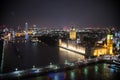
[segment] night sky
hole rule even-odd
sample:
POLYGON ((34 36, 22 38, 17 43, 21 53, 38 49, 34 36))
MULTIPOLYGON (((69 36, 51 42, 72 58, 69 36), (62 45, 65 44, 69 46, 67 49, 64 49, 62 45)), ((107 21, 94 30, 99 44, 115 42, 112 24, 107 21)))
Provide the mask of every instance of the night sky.
POLYGON ((30 26, 31 25, 35 24, 39 26, 68 26, 72 25, 85 26, 119 26, 120 24, 120 13, 119 11, 120 9, 118 8, 119 2, 115 2, 115 0, 0 0, 0 25, 4 25, 3 24, 7 25, 16 26, 25 24, 25 22, 28 22, 30 26))

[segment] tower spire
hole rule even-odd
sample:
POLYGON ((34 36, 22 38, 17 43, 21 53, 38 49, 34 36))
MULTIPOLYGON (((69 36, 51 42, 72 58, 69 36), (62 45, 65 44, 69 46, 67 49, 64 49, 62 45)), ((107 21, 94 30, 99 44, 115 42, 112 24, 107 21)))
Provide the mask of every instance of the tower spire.
POLYGON ((25 26, 25 40, 28 40, 29 36, 28 35, 28 23, 26 21, 25 26))

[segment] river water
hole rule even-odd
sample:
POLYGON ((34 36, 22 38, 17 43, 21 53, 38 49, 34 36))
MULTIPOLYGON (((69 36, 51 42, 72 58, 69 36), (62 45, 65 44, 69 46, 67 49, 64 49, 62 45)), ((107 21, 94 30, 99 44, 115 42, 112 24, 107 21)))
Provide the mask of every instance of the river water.
MULTIPOLYGON (((50 62, 54 64, 63 64, 65 60, 67 60, 71 62, 75 61, 79 59, 84 59, 84 56, 81 55, 64 49, 58 47, 52 46, 48 46, 47 44, 40 42, 42 43, 36 43, 26 42, 28 43, 22 42, 9 43, 11 42, 7 43, 6 44, 5 48, 4 63, 4 67, 3 72, 8 72, 15 71, 15 68, 19 68, 17 69, 19 70, 25 69, 32 68, 33 64, 34 65, 37 67, 43 67, 49 65, 50 62)), ((22 79, 23 80, 120 80, 119 75, 120 75, 120 71, 117 71, 113 69, 108 68, 108 65, 110 64, 100 63, 102 64, 91 65, 84 67, 72 70, 66 71, 55 73, 49 73, 43 76, 36 77, 32 78, 22 79)))
POLYGON ((43 43, 32 43, 30 42, 26 43, 22 42, 19 42, 15 43, 6 43, 5 49, 4 64, 4 72, 14 71, 16 69, 14 68, 23 69, 32 68, 33 64, 34 65, 37 67, 43 67, 49 65, 49 63, 58 64, 62 64, 67 60, 71 62, 78 60, 80 57, 80 59, 84 59, 84 56, 81 55, 67 50, 57 47, 53 46, 48 46, 47 44, 43 43))

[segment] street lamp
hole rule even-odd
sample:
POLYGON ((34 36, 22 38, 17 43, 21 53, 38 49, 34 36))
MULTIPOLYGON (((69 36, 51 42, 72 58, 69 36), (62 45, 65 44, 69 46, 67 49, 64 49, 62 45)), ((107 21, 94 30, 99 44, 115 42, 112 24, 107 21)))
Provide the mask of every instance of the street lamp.
POLYGON ((1 74, 3 70, 4 60, 4 53, 5 45, 5 41, 3 41, 3 45, 2 54, 1 66, 1 74))
POLYGON ((18 71, 18 68, 15 68, 15 71, 18 71))

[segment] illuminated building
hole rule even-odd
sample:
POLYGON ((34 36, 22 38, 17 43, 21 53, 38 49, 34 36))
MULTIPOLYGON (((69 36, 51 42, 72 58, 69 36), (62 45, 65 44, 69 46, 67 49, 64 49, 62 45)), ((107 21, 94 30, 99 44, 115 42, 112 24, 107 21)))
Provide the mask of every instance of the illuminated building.
POLYGON ((75 41, 71 40, 67 40, 63 41, 60 39, 59 40, 59 46, 65 49, 73 51, 80 53, 84 55, 85 53, 85 47, 78 45, 75 41))
POLYGON ((29 30, 28 33, 28 35, 32 35, 33 34, 33 30, 29 30))
POLYGON ((29 37, 28 34, 28 23, 26 21, 25 26, 25 38, 27 41, 29 37))
POLYGON ((94 52, 94 56, 96 56, 105 55, 107 52, 107 48, 103 47, 95 47, 94 52))
POLYGON ((108 34, 107 36, 107 40, 106 38, 107 42, 102 46, 104 47, 95 47, 94 49, 94 53, 93 51, 94 54, 92 55, 97 56, 108 54, 113 54, 113 35, 112 34, 108 34))
POLYGON ((107 36, 107 54, 113 54, 113 40, 112 42, 113 38, 113 35, 109 34, 107 36))
POLYGON ((36 35, 37 33, 37 26, 35 25, 33 25, 33 35, 36 35))
POLYGON ((16 32, 15 36, 20 37, 21 35, 21 33, 17 32, 16 32))
POLYGON ((75 28, 72 28, 70 31, 70 32, 69 36, 71 40, 75 40, 76 38, 76 32, 75 28))

